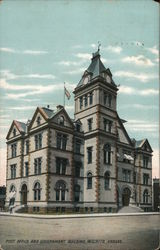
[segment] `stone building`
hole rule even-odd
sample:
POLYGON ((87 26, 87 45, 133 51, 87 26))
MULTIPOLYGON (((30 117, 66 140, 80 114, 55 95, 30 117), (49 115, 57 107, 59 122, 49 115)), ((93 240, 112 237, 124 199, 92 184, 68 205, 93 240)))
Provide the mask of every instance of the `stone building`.
POLYGON ((152 204, 152 149, 147 139, 140 140, 130 139, 124 126, 125 121, 118 116, 117 109, 117 94, 118 88, 113 80, 111 71, 104 66, 100 58, 99 49, 92 57, 90 65, 84 73, 73 93, 75 97, 75 112, 74 119, 71 119, 63 106, 59 105, 55 112, 48 107, 38 107, 35 112, 31 120, 26 124, 13 120, 7 136, 7 207, 12 202, 16 206, 25 205, 26 210, 30 212, 62 212, 66 211, 105 212, 115 212, 123 206, 136 205, 147 211, 151 210, 152 204))

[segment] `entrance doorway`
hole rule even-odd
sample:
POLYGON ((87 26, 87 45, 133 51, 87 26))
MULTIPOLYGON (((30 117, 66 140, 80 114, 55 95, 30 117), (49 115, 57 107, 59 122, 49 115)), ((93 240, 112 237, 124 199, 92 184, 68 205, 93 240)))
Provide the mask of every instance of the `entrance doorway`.
POLYGON ((21 191, 21 203, 22 205, 26 205, 27 203, 27 185, 25 184, 23 184, 21 191))
POLYGON ((123 206, 129 206, 130 198, 131 194, 131 190, 130 192, 129 188, 125 188, 123 191, 122 196, 122 202, 123 206))

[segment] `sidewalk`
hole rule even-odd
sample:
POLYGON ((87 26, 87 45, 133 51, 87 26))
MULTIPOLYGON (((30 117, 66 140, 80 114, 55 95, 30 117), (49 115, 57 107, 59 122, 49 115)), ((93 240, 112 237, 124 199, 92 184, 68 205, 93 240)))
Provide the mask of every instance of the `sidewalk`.
POLYGON ((148 212, 142 213, 144 212, 136 213, 102 213, 84 214, 70 214, 58 215, 36 214, 18 213, 14 213, 10 214, 9 212, 0 212, 0 216, 12 216, 17 217, 30 218, 53 219, 62 219, 79 218, 84 218, 107 217, 114 217, 131 216, 141 216, 156 215, 160 215, 160 213, 158 212, 148 212))

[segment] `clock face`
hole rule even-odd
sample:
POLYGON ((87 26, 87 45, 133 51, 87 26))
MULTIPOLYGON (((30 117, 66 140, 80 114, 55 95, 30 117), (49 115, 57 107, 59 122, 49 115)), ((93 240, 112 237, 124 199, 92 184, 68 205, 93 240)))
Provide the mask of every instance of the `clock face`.
POLYGON ((107 82, 110 83, 111 83, 111 79, 109 75, 107 75, 106 78, 107 82))
POLYGON ((85 76, 83 82, 83 84, 87 84, 89 80, 89 77, 87 76, 85 76))

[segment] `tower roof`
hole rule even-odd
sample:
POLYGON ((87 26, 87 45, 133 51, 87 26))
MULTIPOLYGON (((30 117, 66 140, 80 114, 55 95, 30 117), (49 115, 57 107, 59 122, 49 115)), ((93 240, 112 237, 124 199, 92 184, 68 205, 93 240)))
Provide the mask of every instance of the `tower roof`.
MULTIPOLYGON (((102 62, 100 57, 101 57, 99 52, 99 48, 95 53, 92 54, 91 62, 89 66, 85 71, 80 81, 77 86, 78 87, 82 86, 84 83, 84 78, 88 76, 88 81, 90 81, 95 78, 99 76, 103 77, 106 81, 106 77, 107 75, 111 77, 110 78, 112 77, 112 75, 108 67, 107 69, 102 62)), ((111 80, 111 84, 115 85, 115 84, 112 79, 111 80)))

